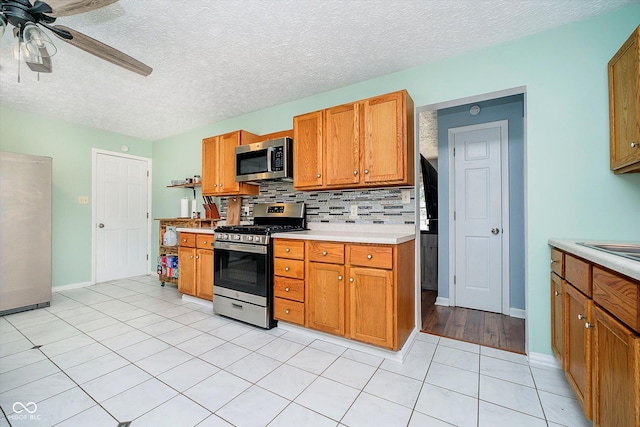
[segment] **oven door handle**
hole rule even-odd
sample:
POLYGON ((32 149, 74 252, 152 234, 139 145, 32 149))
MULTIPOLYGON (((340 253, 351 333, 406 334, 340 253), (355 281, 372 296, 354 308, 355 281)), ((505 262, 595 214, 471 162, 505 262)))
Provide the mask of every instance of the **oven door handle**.
POLYGON ((260 254, 267 254, 267 246, 261 245, 249 244, 226 242, 220 242, 216 241, 213 245, 214 249, 229 250, 240 252, 244 252, 260 254))

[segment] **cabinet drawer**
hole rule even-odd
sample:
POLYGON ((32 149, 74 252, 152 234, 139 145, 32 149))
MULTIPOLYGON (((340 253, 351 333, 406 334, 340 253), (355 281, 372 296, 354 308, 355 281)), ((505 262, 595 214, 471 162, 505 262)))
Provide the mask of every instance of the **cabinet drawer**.
POLYGON ((274 318, 280 320, 301 325, 304 325, 304 303, 298 302, 276 297, 274 300, 274 318))
POLYGON ((337 243, 319 242, 312 241, 308 243, 309 245, 309 260, 319 262, 340 264, 344 264, 344 244, 337 243))
POLYGON ((278 276, 274 277, 274 296, 276 297, 288 299, 297 301, 304 302, 304 280, 287 278, 278 276))
POLYGON ((195 247, 196 238, 196 234, 192 233, 180 232, 179 235, 179 244, 180 246, 189 247, 195 247))
POLYGON ((288 240, 281 240, 279 239, 274 241, 274 257, 295 259, 304 260, 304 241, 288 240))
POLYGON ((592 297, 592 287, 590 270, 591 266, 587 262, 574 257, 568 254, 565 254, 564 266, 565 274, 565 279, 576 288, 589 297, 592 297))
POLYGON ((564 277, 564 253, 559 250, 555 248, 551 248, 551 270, 561 277, 564 277))
POLYGON ((213 249, 212 245, 214 238, 214 236, 210 234, 196 234, 196 247, 199 248, 204 249, 208 249, 212 250, 213 249))
POLYGON ((274 275, 300 279, 304 279, 304 261, 278 258, 274 258, 274 275))
POLYGON ((638 307, 638 302, 639 284, 616 274, 606 271, 598 267, 593 267, 593 297, 594 301, 635 331, 640 333, 640 323, 638 307))
POLYGON ((349 245, 349 254, 350 264, 353 265, 372 267, 387 269, 392 269, 393 265, 393 248, 388 246, 381 246, 349 245))

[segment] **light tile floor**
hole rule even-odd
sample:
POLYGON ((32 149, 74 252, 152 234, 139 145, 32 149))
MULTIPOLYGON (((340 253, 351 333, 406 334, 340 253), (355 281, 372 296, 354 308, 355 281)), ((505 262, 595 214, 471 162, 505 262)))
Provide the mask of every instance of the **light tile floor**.
POLYGON ((589 426, 561 371, 529 366, 524 356, 421 333, 402 364, 277 328, 267 331, 213 315, 207 307, 183 301, 175 286, 161 287, 155 277, 145 276, 56 293, 49 308, 0 317, 0 406, 4 414, 0 426, 72 426, 115 427, 122 422, 131 422, 131 426, 342 426, 490 426, 589 426))

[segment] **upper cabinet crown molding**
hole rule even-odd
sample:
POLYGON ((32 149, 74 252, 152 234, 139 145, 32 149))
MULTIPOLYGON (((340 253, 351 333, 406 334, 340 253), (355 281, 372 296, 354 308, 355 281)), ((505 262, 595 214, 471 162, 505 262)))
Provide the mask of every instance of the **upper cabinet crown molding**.
POLYGON ((608 63, 610 119, 610 168, 616 173, 640 172, 640 25, 632 34, 608 63))
POLYGON ((414 104, 406 89, 294 117, 294 146, 293 150, 294 166, 294 189, 301 190, 338 189, 391 186, 412 186, 414 181, 414 104))

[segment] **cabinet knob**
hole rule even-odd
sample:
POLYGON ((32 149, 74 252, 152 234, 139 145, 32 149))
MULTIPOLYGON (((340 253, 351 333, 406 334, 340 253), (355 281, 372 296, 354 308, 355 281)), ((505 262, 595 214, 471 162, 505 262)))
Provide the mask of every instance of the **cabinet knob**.
POLYGON ((326 250, 325 252, 324 250, 322 253, 323 256, 326 256, 327 254, 326 250))
POLYGON ((194 258, 192 254, 190 257, 190 259, 193 259, 194 258))
POLYGON ((631 148, 635 148, 638 147, 638 143, 634 141, 633 140, 630 144, 631 148))
POLYGON ((286 287, 285 290, 287 292, 289 292, 290 288, 288 287, 286 287))
POLYGON ((338 280, 342 280, 343 278, 340 274, 338 277, 338 280))
POLYGON ((585 317, 581 314, 578 314, 577 316, 578 320, 581 320, 585 317))
POLYGON ((366 174, 370 173, 369 172, 368 169, 365 169, 364 172, 366 174))
POLYGON ((203 244, 205 245, 208 243, 205 241, 203 241, 203 244))
POLYGON ((351 277, 349 280, 350 282, 354 282, 354 278, 351 277))
POLYGON ((199 256, 194 257, 197 259, 199 259, 199 256))
POLYGON ((590 329, 593 325, 591 323, 587 322, 585 322, 585 327, 586 329, 590 329))
POLYGON ((317 178, 321 178, 321 174, 317 174, 317 178))
POLYGON ((223 187, 223 184, 221 183, 220 182, 219 187, 223 187))
POLYGON ((358 173, 358 171, 356 170, 355 171, 354 169, 353 174, 355 177, 358 173))
POLYGON ((187 242, 187 240, 185 239, 181 240, 184 242, 187 242))
POLYGON ((289 272, 287 271, 289 271, 289 267, 285 267, 285 271, 289 272))
POLYGON ((555 296, 560 296, 561 295, 559 291, 555 291, 554 294, 555 292, 555 296))
POLYGON ((372 259, 372 255, 370 254, 368 254, 367 257, 367 259, 371 260, 372 259))
POLYGON ((290 312, 289 308, 288 310, 287 308, 285 311, 286 314, 289 314, 290 312))
POLYGON ((217 184, 214 184, 214 188, 218 186, 217 184))
POLYGON ((291 249, 287 248, 286 247, 285 252, 289 253, 287 252, 290 252, 290 250, 291 249))

